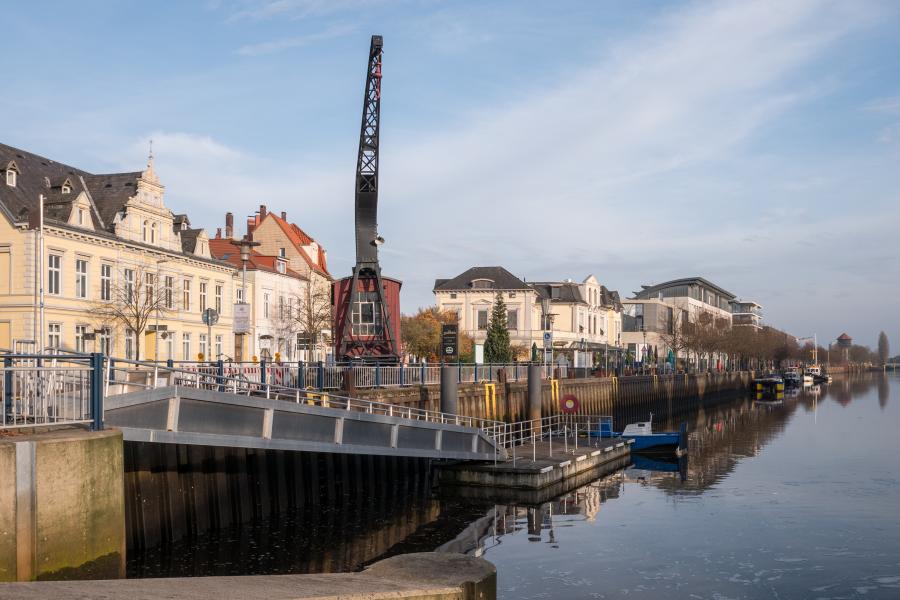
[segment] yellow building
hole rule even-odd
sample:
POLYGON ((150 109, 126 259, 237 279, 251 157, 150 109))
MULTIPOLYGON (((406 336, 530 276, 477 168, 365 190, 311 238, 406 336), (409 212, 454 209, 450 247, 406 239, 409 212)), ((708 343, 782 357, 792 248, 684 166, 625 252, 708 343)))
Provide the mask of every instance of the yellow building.
POLYGON ((186 215, 176 215, 164 204, 165 189, 154 172, 152 155, 145 171, 96 175, 0 143, 0 349, 33 350, 36 337, 45 346, 80 351, 102 351, 122 358, 195 360, 200 352, 207 358, 228 358, 234 350, 231 320, 237 269, 210 256, 208 235, 203 229, 192 229, 186 215), (202 321, 202 312, 209 307, 218 311, 220 318, 210 330, 202 321), (44 196, 43 235, 39 235, 39 197, 44 196), (41 282, 43 286, 44 310, 38 310, 41 282))

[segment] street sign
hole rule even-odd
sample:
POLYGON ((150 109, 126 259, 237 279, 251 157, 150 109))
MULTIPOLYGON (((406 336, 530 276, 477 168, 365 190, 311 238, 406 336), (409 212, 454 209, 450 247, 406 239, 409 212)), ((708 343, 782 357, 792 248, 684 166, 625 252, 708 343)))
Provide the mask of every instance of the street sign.
POLYGON ((553 344, 553 338, 552 331, 544 331, 543 334, 543 345, 545 349, 551 349, 553 344))
POLYGON ((214 325, 218 322, 219 318, 219 314, 214 308, 208 308, 202 312, 202 317, 203 323, 210 327, 214 325))
POLYGON ((441 332, 441 349, 442 356, 445 361, 455 360, 458 356, 458 324, 443 324, 441 332))
POLYGON ((238 334, 245 334, 250 332, 250 304, 241 302, 233 304, 233 333, 238 334))
POLYGON ((560 401, 560 407, 562 411, 568 414, 572 414, 577 412, 579 408, 580 404, 576 396, 572 394, 565 394, 560 401))

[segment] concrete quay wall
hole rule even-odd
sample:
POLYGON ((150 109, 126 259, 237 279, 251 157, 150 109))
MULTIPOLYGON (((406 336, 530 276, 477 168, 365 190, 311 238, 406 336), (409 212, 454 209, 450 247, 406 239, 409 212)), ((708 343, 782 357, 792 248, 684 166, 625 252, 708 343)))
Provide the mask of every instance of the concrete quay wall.
POLYGON ((125 530, 122 440, 121 432, 112 430, 93 432, 73 426, 6 432, 0 439, 0 581, 30 581, 39 579, 120 577, 124 575, 125 559, 125 530))
MULTIPOLYGON (((739 372, 596 378, 598 377, 558 379, 558 397, 574 394, 580 403, 579 414, 608 415, 616 417, 617 427, 624 421, 646 420, 648 413, 652 411, 657 418, 676 418, 679 414, 749 389, 754 372, 739 372)), ((494 383, 493 394, 482 384, 460 384, 459 389, 459 412, 464 415, 510 422, 528 420, 527 384, 523 382, 494 383)), ((440 410, 440 386, 411 386, 400 388, 357 389, 357 397, 432 410, 440 410)), ((561 413, 560 407, 554 397, 553 383, 545 380, 542 384, 542 415, 547 416, 561 413)))
POLYGON ((496 600, 496 568, 484 559, 450 553, 417 553, 393 557, 376 563, 360 573, 335 574, 184 578, 0 584, 0 599, 34 600, 52 598, 60 600, 77 599, 136 600, 298 600, 331 598, 349 600, 401 599, 408 600, 496 600))

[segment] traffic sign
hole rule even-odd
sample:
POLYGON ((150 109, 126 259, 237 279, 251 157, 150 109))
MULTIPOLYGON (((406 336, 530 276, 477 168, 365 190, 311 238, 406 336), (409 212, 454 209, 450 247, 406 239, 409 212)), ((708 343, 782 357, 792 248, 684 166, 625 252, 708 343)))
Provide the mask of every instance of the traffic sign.
POLYGON ((219 318, 219 314, 214 308, 208 308, 203 311, 202 316, 203 323, 210 327, 214 325, 218 322, 219 318))
POLYGON ((579 402, 576 396, 572 394, 565 394, 560 401, 560 407, 562 411, 568 414, 572 414, 577 412, 579 408, 579 402))
POLYGON ((543 334, 543 347, 546 349, 552 349, 553 339, 552 331, 545 331, 543 334))

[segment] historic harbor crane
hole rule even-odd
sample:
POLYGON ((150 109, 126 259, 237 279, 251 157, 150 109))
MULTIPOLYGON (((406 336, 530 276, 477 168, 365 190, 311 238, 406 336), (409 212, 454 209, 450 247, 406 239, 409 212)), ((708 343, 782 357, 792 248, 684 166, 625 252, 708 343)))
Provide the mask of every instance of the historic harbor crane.
POLYGON ((378 258, 378 248, 385 240, 378 234, 377 221, 379 141, 383 41, 381 36, 373 35, 371 39, 366 79, 355 182, 355 221, 356 263, 350 276, 335 282, 333 290, 335 323, 334 327, 338 360, 361 359, 365 361, 390 362, 399 360, 399 301, 400 281, 382 276, 378 258))

